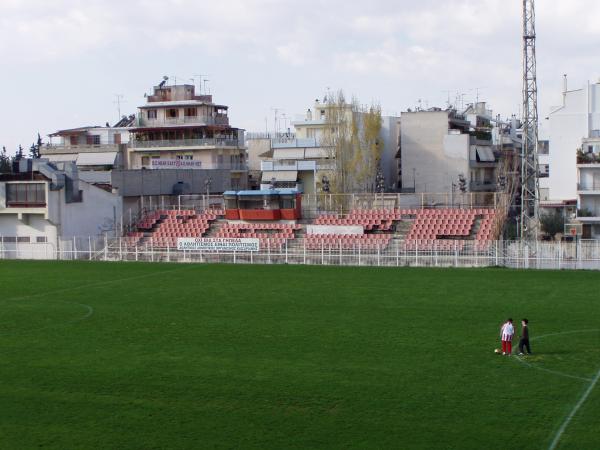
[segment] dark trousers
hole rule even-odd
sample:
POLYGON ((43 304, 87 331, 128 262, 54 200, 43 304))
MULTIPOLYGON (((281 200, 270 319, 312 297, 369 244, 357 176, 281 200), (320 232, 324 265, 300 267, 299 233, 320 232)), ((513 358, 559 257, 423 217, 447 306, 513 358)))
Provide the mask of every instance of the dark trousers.
POLYGON ((531 354, 532 353, 531 350, 529 340, 528 338, 521 338, 519 342, 519 351, 520 353, 524 353, 524 348, 528 349, 527 350, 527 353, 531 354))

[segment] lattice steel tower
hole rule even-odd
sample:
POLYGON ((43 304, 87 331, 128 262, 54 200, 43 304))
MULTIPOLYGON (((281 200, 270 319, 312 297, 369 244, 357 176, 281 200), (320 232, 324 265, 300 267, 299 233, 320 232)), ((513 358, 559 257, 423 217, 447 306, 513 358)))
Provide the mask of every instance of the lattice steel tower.
POLYGON ((520 237, 523 239, 536 240, 538 235, 539 221, 539 193, 538 170, 538 115, 537 92, 536 59, 535 0, 523 0, 523 126, 521 164, 521 204, 520 237))

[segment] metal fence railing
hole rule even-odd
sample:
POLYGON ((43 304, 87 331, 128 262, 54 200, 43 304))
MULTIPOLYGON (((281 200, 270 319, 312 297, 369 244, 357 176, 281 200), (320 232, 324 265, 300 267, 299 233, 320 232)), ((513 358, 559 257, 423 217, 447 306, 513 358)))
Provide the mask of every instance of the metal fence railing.
POLYGON ((586 240, 571 243, 551 242, 490 241, 484 245, 476 241, 454 241, 457 243, 430 244, 394 239, 384 246, 362 246, 358 244, 350 248, 339 245, 323 245, 316 247, 303 238, 291 240, 282 245, 266 243, 258 252, 230 252, 180 251, 176 249, 156 246, 150 238, 144 239, 141 244, 132 242, 131 238, 86 237, 60 241, 56 244, 48 243, 34 243, 0 242, 0 259, 24 259, 169 262, 195 263, 270 264, 412 267, 502 267, 526 269, 575 269, 600 270, 600 241, 586 240))

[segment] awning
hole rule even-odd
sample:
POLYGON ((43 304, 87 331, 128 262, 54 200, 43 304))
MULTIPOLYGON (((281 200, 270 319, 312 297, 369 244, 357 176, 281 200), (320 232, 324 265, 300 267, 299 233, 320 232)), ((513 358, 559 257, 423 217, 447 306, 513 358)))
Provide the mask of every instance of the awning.
POLYGON ((297 171, 264 171, 262 175, 262 184, 270 183, 273 178, 278 182, 293 182, 297 181, 297 177, 298 173, 297 171))
POLYGON ((483 147, 477 146, 476 149, 477 155, 479 159, 480 162, 495 162, 495 157, 491 148, 487 147, 483 147))
POLYGON ((70 154, 60 154, 46 155, 42 155, 39 157, 43 159, 47 159, 51 162, 73 162, 77 160, 78 155, 77 153, 74 153, 70 154))
POLYGON ((98 153, 80 153, 77 159, 77 166, 95 166, 114 165, 117 154, 117 152, 100 152, 98 153))
POLYGON ((300 159, 304 159, 304 148, 291 148, 281 149, 277 148, 273 150, 273 159, 279 160, 286 159, 293 159, 295 160, 300 159))

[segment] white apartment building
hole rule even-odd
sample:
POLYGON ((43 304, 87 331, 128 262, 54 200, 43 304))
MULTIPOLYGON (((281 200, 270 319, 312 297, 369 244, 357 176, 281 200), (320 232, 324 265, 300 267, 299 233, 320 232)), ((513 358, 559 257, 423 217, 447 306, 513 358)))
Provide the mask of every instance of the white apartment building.
POLYGON ((547 198, 549 203, 566 204, 577 202, 578 220, 584 224, 583 232, 585 237, 600 237, 600 83, 587 83, 582 89, 568 90, 565 77, 562 105, 552 108, 543 127, 546 131, 547 141, 540 142, 540 173, 548 172, 547 184, 540 179, 541 196, 545 196, 544 188, 547 187, 547 198))
POLYGON ((72 162, 76 164, 80 172, 80 179, 92 183, 110 184, 110 172, 114 169, 126 169, 127 146, 129 142, 129 127, 133 124, 135 117, 131 116, 122 118, 115 126, 90 126, 60 130, 49 135, 50 141, 40 148, 40 156, 54 163, 67 162, 72 162))
POLYGON ((119 196, 79 179, 77 166, 72 162, 63 162, 49 163, 46 159, 39 160, 20 160, 18 173, 0 174, 0 252, 7 258, 45 259, 54 256, 56 250, 69 251, 77 248, 77 242, 84 243, 87 249, 94 237, 117 235, 121 232, 118 225, 123 203, 119 196))
MULTIPOLYGON (((573 200, 577 198, 577 182, 578 178, 577 161, 577 150, 581 149, 587 152, 589 149, 587 140, 593 140, 600 137, 600 83, 588 84, 581 89, 567 91, 565 86, 562 105, 552 108, 545 125, 547 129, 549 175, 548 179, 549 199, 555 201, 573 200)), ((541 163, 546 159, 541 159, 541 163)))
POLYGON ((488 114, 484 113, 485 105, 469 110, 468 115, 460 114, 453 110, 443 110, 436 108, 423 111, 408 111, 402 113, 400 121, 400 148, 398 154, 398 171, 399 175, 398 188, 404 192, 418 192, 445 193, 457 189, 461 177, 465 180, 467 192, 495 192, 496 186, 498 160, 493 143, 492 134, 493 127, 488 114))
MULTIPOLYGON (((327 116, 330 106, 316 99, 313 107, 308 109, 301 119, 292 122, 294 133, 280 133, 270 139, 270 150, 261 154, 261 168, 262 172, 261 187, 266 188, 272 185, 283 188, 295 188, 305 193, 316 193, 326 189, 327 179, 335 169, 334 150, 327 144, 327 126, 331 126, 327 116)), ((393 189, 396 183, 395 157, 398 149, 398 117, 383 116, 379 142, 383 147, 381 163, 386 189, 393 189)), ((344 116, 343 121, 349 125, 358 122, 359 127, 362 113, 354 111, 352 105, 347 105, 340 114, 344 116)), ((264 142, 251 142, 250 147, 264 148, 264 142)), ((249 147, 249 152, 254 152, 249 147)))

